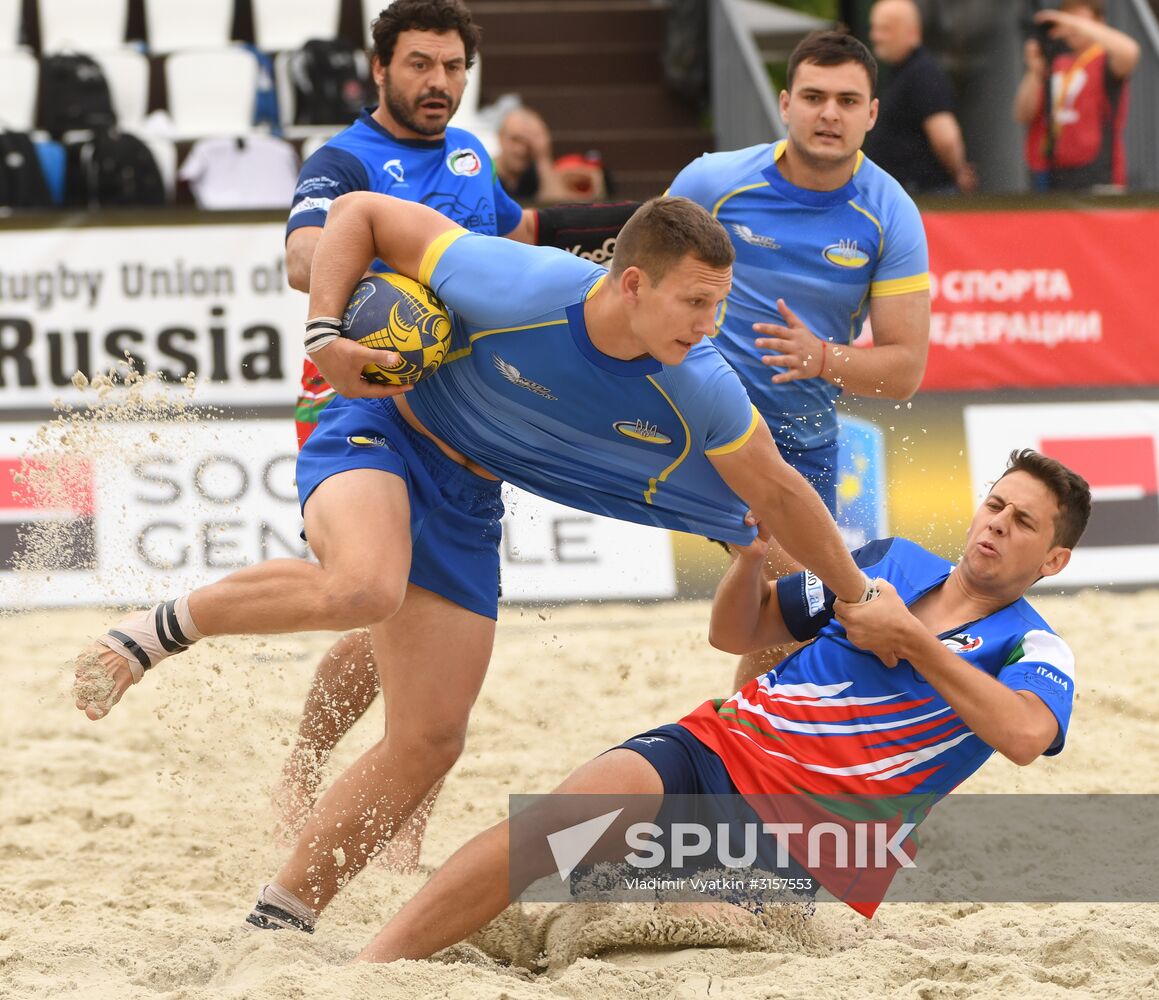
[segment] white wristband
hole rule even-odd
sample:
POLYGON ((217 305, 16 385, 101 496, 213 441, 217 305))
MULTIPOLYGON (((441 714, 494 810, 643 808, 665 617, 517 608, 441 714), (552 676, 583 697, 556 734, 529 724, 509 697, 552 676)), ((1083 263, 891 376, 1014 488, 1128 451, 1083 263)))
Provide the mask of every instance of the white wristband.
POLYGON ((305 348, 307 354, 313 354, 341 337, 341 321, 334 317, 317 317, 306 321, 305 348))
POLYGON ((875 599, 879 594, 876 581, 870 579, 867 575, 863 574, 864 586, 863 592, 857 604, 867 603, 875 599))

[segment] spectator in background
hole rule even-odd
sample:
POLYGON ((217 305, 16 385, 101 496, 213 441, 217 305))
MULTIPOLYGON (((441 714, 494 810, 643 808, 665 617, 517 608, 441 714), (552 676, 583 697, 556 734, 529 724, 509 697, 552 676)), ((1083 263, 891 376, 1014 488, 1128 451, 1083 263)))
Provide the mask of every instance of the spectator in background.
POLYGON ((893 68, 892 76, 879 93, 879 114, 875 129, 866 136, 864 152, 897 179, 910 194, 959 192, 970 193, 977 189, 976 171, 967 160, 964 140, 954 109, 952 84, 930 51, 923 46, 921 14, 912 0, 878 0, 870 11, 870 40, 876 57, 893 68))
POLYGON ((553 160, 551 134, 543 118, 533 110, 521 106, 510 110, 500 123, 498 132, 499 148, 495 163, 499 181, 510 196, 521 202, 551 203, 599 199, 607 196, 607 185, 601 161, 597 153, 571 154, 553 160))
POLYGON ((1045 39, 1029 38, 1024 45, 1025 71, 1014 100, 1014 118, 1028 127, 1025 154, 1036 190, 1084 190, 1107 185, 1126 187, 1126 170, 1122 136, 1127 113, 1128 81, 1140 58, 1140 47, 1132 38, 1104 23, 1104 0, 1063 0, 1060 10, 1042 10, 1035 15, 1035 23, 1044 29, 1045 39))

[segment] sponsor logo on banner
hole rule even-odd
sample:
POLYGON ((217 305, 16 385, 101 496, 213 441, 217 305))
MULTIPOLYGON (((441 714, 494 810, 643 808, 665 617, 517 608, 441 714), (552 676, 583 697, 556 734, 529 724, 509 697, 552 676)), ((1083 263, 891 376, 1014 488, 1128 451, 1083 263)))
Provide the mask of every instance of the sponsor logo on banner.
POLYGON ((977 497, 984 496, 992 482, 1005 467, 1008 454, 1014 448, 1031 447, 1068 465, 1088 481, 1092 494, 1092 509, 1089 524, 1065 571, 1045 582, 1045 586, 1134 584, 1159 581, 1159 402, 1126 402, 969 406, 965 412, 971 474, 977 497))
POLYGON ((305 298, 287 287, 283 258, 282 224, 206 224, 42 230, 0 233, 0 258, 8 262, 0 273, 0 408, 49 407, 57 398, 75 404, 84 400, 73 379, 78 371, 88 380, 111 371, 155 371, 184 393, 180 381, 191 374, 198 384, 196 400, 210 404, 242 405, 289 404, 297 395, 305 298))
POLYGON ((1141 290, 1153 286, 1153 266, 1148 255, 1139 253, 1139 234, 1159 223, 1159 210, 922 213, 930 251, 931 304, 930 349, 923 389, 960 390, 1112 385, 1153 385, 1159 382, 1159 353, 1149 349, 1153 339, 1148 311, 1135 307, 1141 290))
MULTIPOLYGON (((294 476, 296 454, 292 422, 286 421, 211 421, 204 423, 103 423, 86 430, 83 454, 71 454, 67 439, 27 460, 20 457, 37 439, 37 424, 9 422, 0 459, 0 607, 25 607, 97 604, 147 604, 219 579, 227 573, 265 559, 306 556, 294 476), (27 472, 31 488, 14 481, 13 472, 27 472), (51 470, 47 478, 36 475, 38 467, 51 470)), ((501 568, 504 600, 548 600, 667 598, 676 594, 671 538, 666 531, 583 513, 506 486, 501 568)), ((370 447, 388 444, 373 436, 353 436, 351 444, 370 447)))
POLYGON ((93 513, 93 472, 89 462, 81 458, 52 463, 52 469, 43 464, 0 455, 0 570, 14 570, 33 563, 42 570, 80 569, 92 563, 95 547, 93 513))

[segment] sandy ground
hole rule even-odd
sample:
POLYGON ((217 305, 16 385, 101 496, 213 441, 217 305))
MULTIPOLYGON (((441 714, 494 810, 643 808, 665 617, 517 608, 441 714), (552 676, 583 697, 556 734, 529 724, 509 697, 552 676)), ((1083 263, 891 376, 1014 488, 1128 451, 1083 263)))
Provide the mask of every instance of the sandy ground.
MULTIPOLYGON (((4 645, 0 726, 0 998, 181 998, 455 998, 916 997, 1159 997, 1159 904, 886 904, 871 922, 835 903, 820 905, 812 920, 726 929, 648 906, 538 908, 502 929, 530 959, 543 952, 542 967, 534 973, 462 951, 471 960, 352 967, 345 963, 424 879, 370 868, 341 894, 313 936, 248 932, 242 923, 258 888, 279 865, 268 801, 315 658, 328 646, 329 636, 210 641, 161 666, 101 723, 90 723, 71 706, 69 659, 109 619, 107 611, 31 612, 0 618, 4 645)), ((505 609, 493 666, 473 718, 467 751, 449 778, 433 818, 423 863, 438 864, 467 837, 504 815, 508 793, 547 791, 575 765, 641 729, 674 719, 706 697, 727 692, 733 660, 706 647, 706 604, 505 609)), ((1159 676, 1152 665, 1159 632, 1159 591, 1132 595, 1087 594, 1041 599, 1038 606, 1063 630, 1079 657, 1080 692, 1067 752, 1024 770, 996 758, 962 789, 977 792, 1159 792, 1159 676)), ((346 763, 376 737, 382 713, 375 705, 335 758, 346 763)))

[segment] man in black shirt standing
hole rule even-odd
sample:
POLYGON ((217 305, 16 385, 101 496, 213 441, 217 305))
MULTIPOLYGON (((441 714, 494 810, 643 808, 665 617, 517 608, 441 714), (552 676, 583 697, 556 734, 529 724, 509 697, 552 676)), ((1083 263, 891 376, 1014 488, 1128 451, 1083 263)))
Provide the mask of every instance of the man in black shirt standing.
POLYGON ((876 128, 866 136, 864 153, 897 179, 910 194, 972 192, 978 187, 974 168, 967 161, 963 136, 955 113, 951 82, 928 49, 923 48, 921 14, 913 0, 878 0, 870 11, 870 40, 877 59, 892 66, 892 76, 879 94, 880 108, 876 128))

